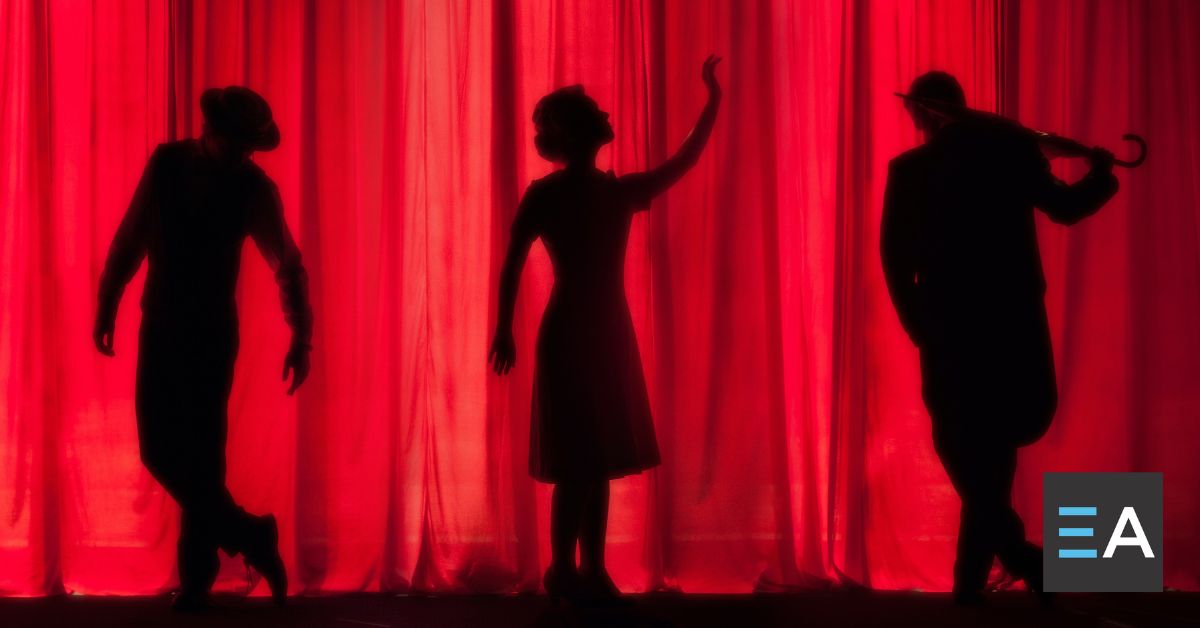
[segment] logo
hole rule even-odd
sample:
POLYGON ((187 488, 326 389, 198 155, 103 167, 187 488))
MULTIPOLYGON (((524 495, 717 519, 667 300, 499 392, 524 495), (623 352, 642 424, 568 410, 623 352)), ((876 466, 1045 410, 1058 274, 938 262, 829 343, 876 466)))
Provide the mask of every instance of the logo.
POLYGON ((1162 473, 1044 473, 1043 498, 1043 573, 1045 590, 1060 592, 1162 592, 1162 473))

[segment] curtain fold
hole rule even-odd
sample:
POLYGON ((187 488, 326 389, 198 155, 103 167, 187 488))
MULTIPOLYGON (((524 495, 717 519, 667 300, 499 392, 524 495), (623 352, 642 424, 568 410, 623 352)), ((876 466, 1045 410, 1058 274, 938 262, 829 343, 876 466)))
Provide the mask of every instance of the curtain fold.
MULTIPOLYGON (((0 489, 0 595, 40 595, 56 592, 148 594, 173 588, 177 509, 138 461, 132 396, 141 276, 127 291, 118 322, 115 360, 103 360, 90 345, 95 288, 105 251, 149 153, 157 143, 200 133, 199 94, 211 85, 247 84, 269 99, 284 139, 278 150, 255 157, 277 184, 310 274, 316 321, 312 376, 294 399, 277 379, 288 340, 269 271, 253 247, 246 247, 238 294, 242 339, 230 409, 228 485, 250 512, 275 512, 294 592, 365 591, 503 592, 536 590, 548 561, 548 490, 526 474, 533 343, 553 278, 544 249, 536 244, 522 280, 516 319, 518 365, 502 380, 486 370, 500 264, 517 201, 528 183, 552 168, 532 150, 531 112, 538 98, 557 87, 580 82, 611 116, 617 139, 600 155, 600 167, 627 174, 660 163, 684 139, 704 103, 699 64, 709 52, 721 53, 725 99, 713 138, 696 168, 634 221, 626 261, 627 293, 649 385, 663 465, 613 484, 608 553, 613 578, 623 589, 734 592, 828 587, 848 580, 879 588, 949 589, 959 503, 932 450, 913 349, 897 323, 879 272, 878 223, 887 160, 918 142, 895 92, 927 69, 958 75, 971 105, 1012 115, 1030 125, 1108 145, 1126 131, 1144 133, 1153 151, 1145 167, 1120 173, 1123 189, 1112 205, 1071 231, 1040 223, 1062 400, 1055 426, 1041 443, 1023 452, 1015 500, 1032 536, 1040 533, 1040 473, 1047 470, 1142 470, 1165 472, 1168 587, 1198 588, 1200 466, 1183 445, 1197 438, 1200 361, 1200 131, 1197 127, 1200 10, 1188 3, 901 0, 758 1, 374 0, 0 0, 0 489)), ((243 570, 227 559, 218 587, 245 591, 243 570)), ((1062 162, 1061 175, 1079 176, 1081 164, 1062 162)))

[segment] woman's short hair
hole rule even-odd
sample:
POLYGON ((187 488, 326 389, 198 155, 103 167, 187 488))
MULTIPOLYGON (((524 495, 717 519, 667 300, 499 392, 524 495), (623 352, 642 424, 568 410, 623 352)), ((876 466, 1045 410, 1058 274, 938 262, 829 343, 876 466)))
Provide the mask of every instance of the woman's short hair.
POLYGON ((558 89, 541 98, 536 105, 532 117, 536 132, 534 143, 539 154, 547 160, 559 162, 564 161, 570 155, 596 149, 611 140, 612 136, 603 113, 596 102, 586 94, 581 84, 558 89))

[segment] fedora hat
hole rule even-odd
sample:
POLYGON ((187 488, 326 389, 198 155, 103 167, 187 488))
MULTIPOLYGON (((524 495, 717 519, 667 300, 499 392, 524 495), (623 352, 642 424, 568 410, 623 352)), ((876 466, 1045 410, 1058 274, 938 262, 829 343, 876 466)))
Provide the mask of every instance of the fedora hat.
POLYGON ((238 86, 230 86, 222 88, 211 88, 204 91, 200 99, 200 106, 206 122, 215 133, 243 143, 254 150, 269 151, 277 147, 280 141, 279 129, 273 120, 271 108, 264 98, 249 88, 238 86))

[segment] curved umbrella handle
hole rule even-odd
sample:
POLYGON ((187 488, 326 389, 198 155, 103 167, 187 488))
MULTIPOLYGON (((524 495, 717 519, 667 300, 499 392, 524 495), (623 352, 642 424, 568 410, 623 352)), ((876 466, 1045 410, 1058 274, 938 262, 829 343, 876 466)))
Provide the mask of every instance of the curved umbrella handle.
POLYGON ((1134 168, 1141 165, 1145 161, 1147 154, 1147 145, 1144 138, 1136 134, 1129 133, 1122 135, 1122 139, 1133 142, 1139 146, 1139 153, 1134 159, 1130 160, 1114 159, 1113 164, 1127 168, 1134 168))

